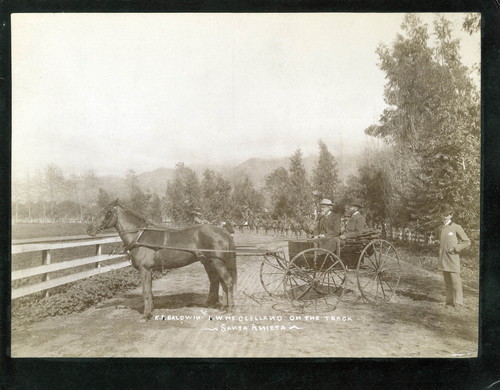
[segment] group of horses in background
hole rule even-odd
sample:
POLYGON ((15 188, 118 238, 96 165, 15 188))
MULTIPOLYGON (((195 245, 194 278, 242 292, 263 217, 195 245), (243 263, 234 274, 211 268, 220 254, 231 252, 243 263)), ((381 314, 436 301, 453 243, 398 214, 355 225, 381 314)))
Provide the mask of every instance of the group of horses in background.
POLYGON ((298 238, 303 237, 308 237, 314 234, 317 223, 315 216, 313 214, 296 217, 288 217, 288 216, 273 218, 268 215, 262 214, 253 214, 236 222, 232 223, 242 234, 246 228, 249 231, 257 233, 273 234, 275 236, 290 237, 294 237, 298 238))

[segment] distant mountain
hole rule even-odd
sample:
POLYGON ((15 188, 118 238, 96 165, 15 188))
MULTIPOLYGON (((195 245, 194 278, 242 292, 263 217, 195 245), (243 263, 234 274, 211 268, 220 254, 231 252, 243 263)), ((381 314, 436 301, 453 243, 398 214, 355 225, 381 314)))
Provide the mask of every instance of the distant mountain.
MULTIPOLYGON (((147 191, 163 196, 165 193, 167 182, 175 177, 175 169, 163 168, 158 168, 153 171, 142 173, 137 175, 138 182, 141 189, 146 192, 147 191)), ((125 177, 109 176, 101 176, 100 178, 101 187, 114 196, 119 196, 128 197, 128 190, 125 177)))
MULTIPOLYGON (((249 159, 235 167, 230 174, 232 179, 238 178, 244 175, 248 176, 252 181, 256 187, 261 187, 265 186, 265 177, 275 170, 281 167, 289 170, 290 161, 290 157, 284 158, 267 159, 255 158, 249 159)), ((337 163, 339 172, 340 180, 344 180, 350 175, 355 173, 356 168, 354 156, 336 156, 337 163)), ((311 175, 314 168, 317 162, 318 158, 317 156, 310 156, 308 157, 303 157, 303 163, 307 174, 311 175)))
MULTIPOLYGON (((288 169, 290 164, 290 160, 289 156, 284 158, 276 158, 272 159, 254 158, 249 159, 235 167, 232 170, 229 174, 231 179, 235 180, 245 175, 249 177, 256 187, 265 187, 265 177, 280 167, 288 169)), ((307 173, 311 172, 314 166, 316 158, 314 157, 310 157, 302 159, 307 173)))
POLYGON ((128 192, 125 181, 125 178, 121 177, 106 175, 108 176, 100 176, 99 179, 100 183, 100 187, 102 188, 109 194, 113 197, 123 197, 128 196, 128 192))
POLYGON ((167 182, 171 180, 175 177, 175 169, 163 168, 159 168, 151 172, 147 172, 137 175, 140 187, 145 191, 149 190, 153 193, 156 193, 162 197, 165 193, 167 182))
MULTIPOLYGON (((290 157, 283 158, 251 158, 234 167, 228 166, 221 166, 215 167, 199 165, 194 166, 186 165, 197 173, 199 180, 201 181, 203 172, 208 168, 220 173, 227 179, 234 182, 246 174, 258 189, 265 186, 265 177, 277 169, 281 167, 288 169, 290 164, 290 157)), ((137 175, 138 181, 140 186, 143 191, 149 191, 163 197, 165 193, 167 182, 171 180, 175 177, 175 169, 167 168, 159 168, 152 171, 142 173, 137 175)), ((114 196, 128 196, 128 192, 125 177, 109 176, 100 177, 101 183, 101 187, 114 196)), ((355 157, 344 155, 336 157, 339 170, 340 180, 345 180, 350 174, 354 174, 356 170, 355 157)), ((303 157, 304 166, 308 175, 311 175, 317 161, 317 156, 303 157)))

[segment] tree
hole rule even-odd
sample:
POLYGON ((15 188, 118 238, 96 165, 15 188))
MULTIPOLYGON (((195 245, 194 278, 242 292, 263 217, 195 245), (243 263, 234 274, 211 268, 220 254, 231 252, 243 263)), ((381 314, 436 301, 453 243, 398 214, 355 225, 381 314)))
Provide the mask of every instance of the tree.
POLYGON ((191 211, 195 208, 200 208, 200 186, 195 172, 191 169, 187 167, 181 162, 176 165, 174 181, 167 183, 165 203, 167 213, 177 222, 188 222, 191 218, 191 211))
POLYGON ((152 194, 151 196, 151 200, 149 204, 147 215, 148 218, 155 222, 160 223, 162 222, 162 206, 160 197, 156 194, 152 194))
POLYGON ((290 191, 289 203, 291 208, 291 216, 309 214, 313 202, 311 185, 307 179, 305 170, 302 159, 302 153, 300 149, 297 149, 290 159, 289 177, 290 191))
POLYGON ((87 207, 91 207, 96 198, 100 184, 100 180, 99 179, 93 170, 87 170, 83 175, 82 179, 83 185, 83 194, 84 192, 83 201, 87 207))
POLYGON ((201 201, 203 214, 206 219, 210 221, 218 221, 227 219, 230 213, 231 193, 231 186, 229 182, 225 180, 222 176, 209 169, 204 171, 201 187, 201 201))
POLYGON ((84 209, 88 209, 88 205, 83 205, 82 202, 81 189, 84 187, 81 179, 82 178, 75 174, 72 174, 66 181, 66 185, 68 193, 66 199, 66 200, 70 200, 74 203, 76 203, 76 207, 78 212, 79 221, 83 221, 84 217, 84 209))
POLYGON ((49 214, 51 219, 55 219, 55 207, 56 203, 61 197, 63 190, 65 182, 64 176, 60 168, 55 165, 51 164, 45 167, 45 175, 46 187, 48 191, 49 199, 49 214))
POLYGON ((127 173, 126 181, 129 192, 130 199, 131 205, 132 210, 133 210, 144 216, 147 216, 149 205, 149 201, 151 197, 151 194, 145 194, 139 186, 137 177, 135 171, 131 169, 127 173))
POLYGON ((382 45, 376 50, 380 60, 379 66, 386 74, 387 82, 384 93, 385 100, 389 107, 384 110, 378 123, 364 130, 367 134, 382 138, 395 149, 402 162, 396 169, 399 177, 389 173, 393 180, 392 187, 401 197, 401 204, 405 206, 411 221, 428 221, 432 219, 439 203, 446 202, 454 204, 462 223, 479 226, 479 141, 480 130, 479 115, 480 109, 478 92, 470 77, 469 69, 462 64, 459 53, 459 41, 451 37, 451 23, 444 16, 438 16, 434 23, 433 33, 437 44, 433 47, 428 46, 429 34, 427 28, 415 14, 405 15, 402 27, 406 35, 398 35, 392 47, 382 45))
POLYGON ((312 188, 317 191, 327 198, 334 200, 337 197, 339 184, 337 163, 334 156, 329 151, 325 143, 321 140, 318 142, 320 151, 318 160, 313 171, 312 180, 312 188))
POLYGON ((266 176, 265 180, 266 184, 265 189, 269 195, 273 209, 272 214, 276 216, 283 216, 291 214, 292 210, 289 204, 290 190, 290 180, 288 172, 285 168, 281 167, 276 169, 270 174, 266 176))
POLYGON ((98 208, 101 209, 108 205, 111 201, 111 198, 107 192, 107 191, 102 188, 99 188, 98 190, 97 203, 98 208))
POLYGON ((481 17, 480 13, 471 13, 466 15, 463 21, 462 28, 471 35, 480 31, 481 25, 481 17))
POLYGON ((231 199, 233 213, 233 217, 240 218, 248 212, 253 213, 259 213, 263 210, 264 204, 264 197, 260 191, 256 190, 251 180, 245 175, 235 183, 231 199))

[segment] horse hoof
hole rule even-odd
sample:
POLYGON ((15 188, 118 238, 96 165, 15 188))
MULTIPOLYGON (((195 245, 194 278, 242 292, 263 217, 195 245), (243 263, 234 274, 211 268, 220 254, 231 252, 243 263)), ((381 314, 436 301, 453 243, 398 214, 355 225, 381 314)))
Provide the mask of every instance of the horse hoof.
POLYGON ((141 318, 140 322, 147 322, 152 318, 152 314, 151 313, 149 314, 144 314, 141 318))
POLYGON ((220 302, 217 302, 213 303, 207 303, 207 307, 210 308, 217 309, 221 309, 222 305, 220 302))
POLYGON ((222 306, 221 312, 222 311, 224 313, 230 314, 234 312, 234 306, 222 306))

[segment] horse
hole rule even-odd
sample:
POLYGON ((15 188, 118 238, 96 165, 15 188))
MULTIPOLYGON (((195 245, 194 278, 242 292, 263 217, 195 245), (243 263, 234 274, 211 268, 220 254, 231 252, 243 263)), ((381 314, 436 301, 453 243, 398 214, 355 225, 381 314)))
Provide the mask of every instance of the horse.
POLYGON ((302 232, 302 228, 300 222, 295 218, 290 218, 289 221, 289 227, 291 231, 292 237, 294 234, 297 239, 298 239, 302 232))
POLYGON ((163 267, 169 269, 183 267, 198 261, 202 263, 207 273, 210 285, 207 303, 207 307, 216 307, 229 311, 234 310, 234 292, 236 288, 237 276, 235 245, 233 239, 227 231, 212 225, 199 225, 179 230, 170 229, 156 226, 134 211, 125 208, 118 203, 118 199, 103 208, 100 212, 96 222, 92 222, 86 227, 87 234, 94 236, 104 229, 115 228, 122 240, 126 251, 129 255, 133 266, 138 270, 141 278, 144 306, 143 319, 150 319, 154 306, 152 288, 152 270, 163 267), (219 287, 221 283, 223 290, 223 303, 219 303, 219 287))

